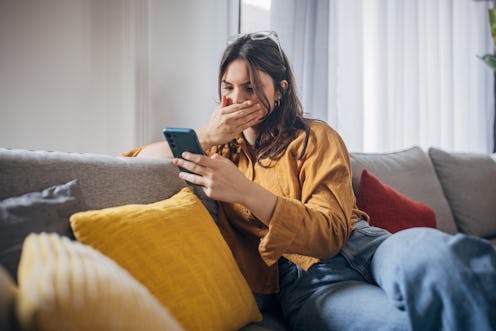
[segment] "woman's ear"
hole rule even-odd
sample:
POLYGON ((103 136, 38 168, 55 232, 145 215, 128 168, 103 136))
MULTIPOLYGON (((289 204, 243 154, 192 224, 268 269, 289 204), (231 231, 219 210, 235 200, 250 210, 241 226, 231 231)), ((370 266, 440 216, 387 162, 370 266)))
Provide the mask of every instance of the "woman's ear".
POLYGON ((280 86, 282 90, 282 93, 278 91, 280 90, 278 89, 277 88, 276 95, 278 98, 282 98, 283 95, 287 90, 289 86, 287 80, 281 80, 280 82, 280 86))
POLYGON ((287 80, 281 80, 280 83, 280 85, 285 92, 288 89, 289 85, 287 80))

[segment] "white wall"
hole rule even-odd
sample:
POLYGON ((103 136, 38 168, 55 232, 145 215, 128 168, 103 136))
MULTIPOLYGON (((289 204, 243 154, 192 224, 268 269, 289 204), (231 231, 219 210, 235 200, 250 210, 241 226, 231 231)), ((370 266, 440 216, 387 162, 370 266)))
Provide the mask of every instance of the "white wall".
POLYGON ((186 126, 195 128, 201 126, 215 107, 217 66, 229 31, 230 0, 14 0, 0 0, 0 147, 87 152, 109 154, 117 154, 139 144, 162 139, 161 131, 164 126, 186 126))
POLYGON ((113 141, 112 132, 109 127, 114 118, 116 126, 125 130, 129 128, 129 108, 117 109, 115 101, 124 91, 123 87, 108 86, 106 80, 113 74, 112 81, 117 81, 124 75, 108 60, 108 56, 117 54, 119 45, 108 45, 108 39, 118 39, 120 31, 106 28, 109 1, 73 1, 57 0, 29 1, 25 0, 15 1, 1 0, 0 8, 0 146, 33 149, 54 149, 68 151, 115 152, 118 147, 113 141))
POLYGON ((227 0, 215 0, 205 1, 185 0, 181 1, 167 0, 151 0, 150 5, 150 65, 151 111, 150 140, 163 140, 162 128, 169 126, 188 127, 197 128, 205 124, 211 113, 217 106, 217 84, 218 66, 225 44, 228 35, 229 23, 228 17, 230 8, 227 0))

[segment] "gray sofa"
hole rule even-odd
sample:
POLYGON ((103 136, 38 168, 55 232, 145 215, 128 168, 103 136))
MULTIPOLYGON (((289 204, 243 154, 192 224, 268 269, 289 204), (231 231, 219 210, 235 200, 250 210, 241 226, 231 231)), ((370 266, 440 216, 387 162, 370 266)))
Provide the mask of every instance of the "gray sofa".
MULTIPOLYGON (((451 153, 431 148, 428 152, 416 147, 393 153, 375 154, 351 153, 354 190, 358 191, 361 171, 366 169, 378 177, 381 181, 414 200, 425 203, 435 211, 438 229, 450 233, 462 232, 486 238, 496 245, 496 161, 488 155, 451 153)), ((178 192, 186 184, 177 177, 177 169, 168 161, 107 156, 87 154, 7 149, 0 149, 0 201, 27 193, 39 191, 51 186, 65 183, 73 179, 78 179, 85 204, 81 209, 98 209, 125 204, 150 203, 164 199, 178 192)), ((15 282, 4 272, 0 272, 0 330, 17 330, 14 310, 15 282)), ((264 312, 264 321, 244 327, 244 331, 267 330, 288 330, 275 306, 274 311, 264 312)), ((51 231, 50 227, 44 228, 43 224, 34 224, 15 230, 27 233, 32 232, 51 231)), ((216 204, 203 195, 200 190, 195 190, 212 215, 216 217, 216 204)), ((8 228, 8 224, 0 223, 0 233, 13 230, 8 228)), ((67 220, 62 220, 57 229, 69 228, 67 220)), ((2 265, 7 254, 6 249, 1 246, 2 265)), ((18 241, 17 248, 23 243, 18 241)))

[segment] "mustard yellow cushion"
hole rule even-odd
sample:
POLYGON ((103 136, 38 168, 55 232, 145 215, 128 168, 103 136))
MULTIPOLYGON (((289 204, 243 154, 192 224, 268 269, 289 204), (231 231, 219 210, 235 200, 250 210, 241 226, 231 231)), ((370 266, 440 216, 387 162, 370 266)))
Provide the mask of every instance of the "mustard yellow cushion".
POLYGON ((165 330, 176 331, 183 330, 167 311, 149 292, 144 286, 131 277, 129 273, 105 256, 92 248, 57 235, 58 234, 30 234, 24 241, 18 273, 19 286, 16 311, 22 328, 28 330, 65 330, 89 331, 102 330, 110 331, 155 330, 165 330))
POLYGON ((230 250, 210 215, 199 199, 188 188, 184 189, 169 199, 148 205, 128 205, 96 211, 88 211, 75 214, 71 217, 71 225, 78 240, 97 249, 114 260, 127 270, 139 281, 147 287, 181 324, 186 330, 236 330, 253 321, 262 320, 253 295, 239 269, 230 250))

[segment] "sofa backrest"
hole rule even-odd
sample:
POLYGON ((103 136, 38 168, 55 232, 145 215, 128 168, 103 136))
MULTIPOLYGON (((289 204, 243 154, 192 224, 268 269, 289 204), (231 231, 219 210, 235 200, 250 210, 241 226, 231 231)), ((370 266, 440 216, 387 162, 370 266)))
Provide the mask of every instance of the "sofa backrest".
MULTIPOLYGON (((33 151, 0 148, 0 200, 5 198, 43 189, 50 186, 62 184, 78 178, 84 200, 90 209, 97 209, 133 203, 151 203, 170 197, 187 184, 178 178, 178 169, 168 160, 106 156, 106 155, 59 152, 33 151)), ((448 233, 457 233, 457 228, 451 211, 428 155, 418 146, 406 150, 392 153, 350 153, 354 190, 358 193, 358 185, 362 170, 366 168, 384 182, 412 199, 425 203, 435 210, 439 229, 448 233)), ((199 188, 193 188, 214 217, 216 217, 216 204, 205 196, 199 188)))
MULTIPOLYGON (((87 154, 60 152, 32 151, 0 148, 0 200, 6 198, 44 189, 44 188, 65 183, 73 179, 78 179, 84 201, 90 209, 98 209, 127 204, 139 204, 152 203, 169 197, 178 192, 182 187, 186 186, 185 182, 178 178, 178 169, 168 160, 163 160, 139 158, 117 157, 93 154, 87 154)), ((204 196, 203 192, 198 189, 194 189, 212 214, 216 215, 216 204, 204 196)))

